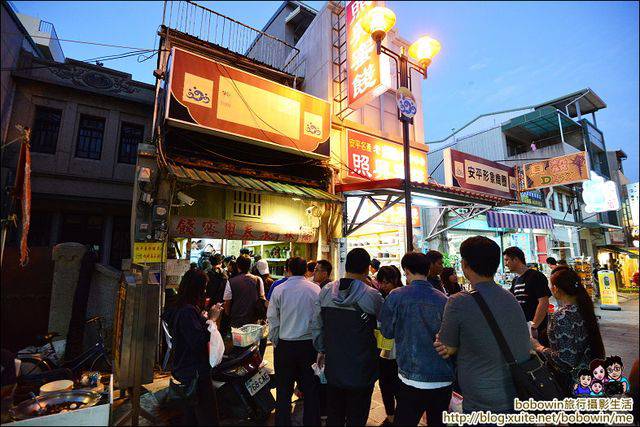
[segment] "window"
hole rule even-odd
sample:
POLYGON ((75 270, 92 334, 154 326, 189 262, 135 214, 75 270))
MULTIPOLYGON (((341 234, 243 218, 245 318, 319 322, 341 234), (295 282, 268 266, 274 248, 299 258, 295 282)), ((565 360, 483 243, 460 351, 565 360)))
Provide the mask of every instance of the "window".
POLYGON ((552 210, 555 210, 555 194, 553 194, 549 197, 548 198, 548 208, 552 210))
POLYGON ((144 130, 144 126, 127 123, 123 122, 121 125, 120 142, 118 158, 118 162, 123 163, 132 164, 136 164, 137 150, 138 144, 143 141, 144 130))
POLYGON ((573 212, 572 205, 574 200, 572 196, 567 196, 567 212, 570 214, 574 213, 573 212))
POLYGON ((62 111, 55 109, 45 107, 37 106, 35 111, 34 122, 32 127, 31 144, 31 150, 35 152, 53 154, 55 153, 60 125, 61 121, 62 111))
POLYGON ((250 217, 257 218, 261 218, 261 195, 259 194, 240 191, 234 191, 233 208, 233 212, 234 216, 250 217))
POLYGON ((105 124, 105 119, 103 118, 85 115, 81 115, 80 118, 76 151, 76 157, 100 160, 101 154, 105 124))
POLYGON ((564 194, 562 194, 558 193, 558 209, 560 212, 564 212, 564 194))

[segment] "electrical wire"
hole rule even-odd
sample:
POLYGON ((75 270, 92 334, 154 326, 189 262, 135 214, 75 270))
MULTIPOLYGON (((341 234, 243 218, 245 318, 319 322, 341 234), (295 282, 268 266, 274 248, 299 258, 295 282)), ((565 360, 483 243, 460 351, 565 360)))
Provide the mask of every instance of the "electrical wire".
POLYGON ((198 146, 202 150, 221 158, 226 160, 240 163, 245 164, 252 166, 265 167, 275 167, 296 166, 308 163, 304 163, 296 162, 280 164, 267 164, 263 163, 251 162, 234 158, 228 157, 212 150, 204 146, 201 142, 194 139, 186 135, 181 135, 180 137, 198 146))
MULTIPOLYGON (((304 151, 300 149, 293 139, 288 136, 284 134, 278 129, 275 128, 268 123, 264 120, 251 108, 249 104, 242 95, 234 80, 227 71, 227 76, 231 81, 237 93, 240 97, 243 102, 253 116, 261 121, 270 128, 274 130, 291 141, 294 146, 302 155, 307 155, 304 151)), ((339 158, 335 155, 330 152, 330 155, 333 155, 334 159, 339 163, 346 169, 359 176, 372 182, 372 179, 352 169, 339 158)), ((269 141, 273 142, 264 131, 260 128, 261 131, 269 141)), ((220 68, 218 63, 216 65, 220 73, 220 68)))
MULTIPOLYGON (((49 36, 43 36, 29 35, 29 37, 33 38, 54 39, 60 42, 65 42, 83 44, 93 45, 105 47, 118 48, 126 49, 145 50, 150 50, 150 49, 119 45, 110 44, 108 43, 94 42, 83 40, 64 39, 56 38, 49 36)), ((24 37, 24 33, 18 33, 1 31, 2 34, 11 35, 19 35, 24 37)))
MULTIPOLYGON (((254 111, 246 100, 241 93, 235 81, 231 76, 228 71, 225 69, 227 76, 231 81, 237 93, 243 102, 254 118, 256 118, 262 122, 267 126, 286 138, 290 141, 293 145, 302 155, 306 156, 305 152, 299 148, 295 141, 287 135, 272 126, 264 120, 254 111)), ((258 127, 267 140, 273 143, 278 144, 277 142, 272 140, 261 127, 258 127)), ((312 159, 299 163, 302 164, 307 164, 316 161, 312 159)), ((216 66, 221 74, 219 63, 215 62, 216 66)))

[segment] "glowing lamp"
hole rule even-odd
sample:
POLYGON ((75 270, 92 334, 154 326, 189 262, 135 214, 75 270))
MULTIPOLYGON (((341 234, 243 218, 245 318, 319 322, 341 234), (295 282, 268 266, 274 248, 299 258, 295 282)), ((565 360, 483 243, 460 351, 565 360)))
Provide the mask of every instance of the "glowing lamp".
POLYGON ((438 54, 441 49, 441 44, 436 40, 428 36, 421 37, 409 47, 409 55, 419 63, 425 70, 431 63, 433 58, 438 54))
POLYGON ((377 54, 379 55, 381 51, 381 44, 388 31, 392 29, 396 21, 396 17, 393 11, 385 7, 378 6, 369 10, 360 20, 360 24, 364 31, 371 35, 372 38, 376 44, 377 54))

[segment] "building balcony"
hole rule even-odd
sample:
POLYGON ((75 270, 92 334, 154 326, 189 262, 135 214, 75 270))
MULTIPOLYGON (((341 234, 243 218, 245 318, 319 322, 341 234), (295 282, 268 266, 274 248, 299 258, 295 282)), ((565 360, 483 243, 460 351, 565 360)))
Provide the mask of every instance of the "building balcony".
POLYGON ((25 28, 37 46, 45 57, 47 59, 57 62, 64 62, 65 58, 55 27, 52 23, 33 17, 21 14, 16 14, 25 28))
POLYGON ((299 50, 290 44, 272 35, 249 26, 191 1, 165 1, 163 16, 163 26, 217 47, 224 51, 243 56, 254 62, 265 65, 273 69, 292 75, 296 75, 293 71, 299 68, 299 50))

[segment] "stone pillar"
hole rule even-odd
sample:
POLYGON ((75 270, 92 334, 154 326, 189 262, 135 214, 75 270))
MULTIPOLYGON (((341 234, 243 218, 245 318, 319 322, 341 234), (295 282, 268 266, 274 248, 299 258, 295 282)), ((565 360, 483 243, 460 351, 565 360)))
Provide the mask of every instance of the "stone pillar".
MULTIPOLYGON (((121 272, 118 270, 108 265, 96 264, 91 283, 91 287, 88 300, 86 315, 87 319, 97 316, 103 317, 104 335, 107 347, 111 349, 115 304, 118 291, 121 272)), ((93 324, 85 328, 84 349, 86 349, 97 341, 97 325, 93 324)))
POLYGON ((49 330, 57 332, 61 335, 60 339, 66 338, 70 320, 74 295, 78 280, 81 261, 86 251, 86 247, 79 243, 70 242, 59 244, 53 247, 52 256, 54 263, 54 271, 50 306, 49 325, 49 330))

